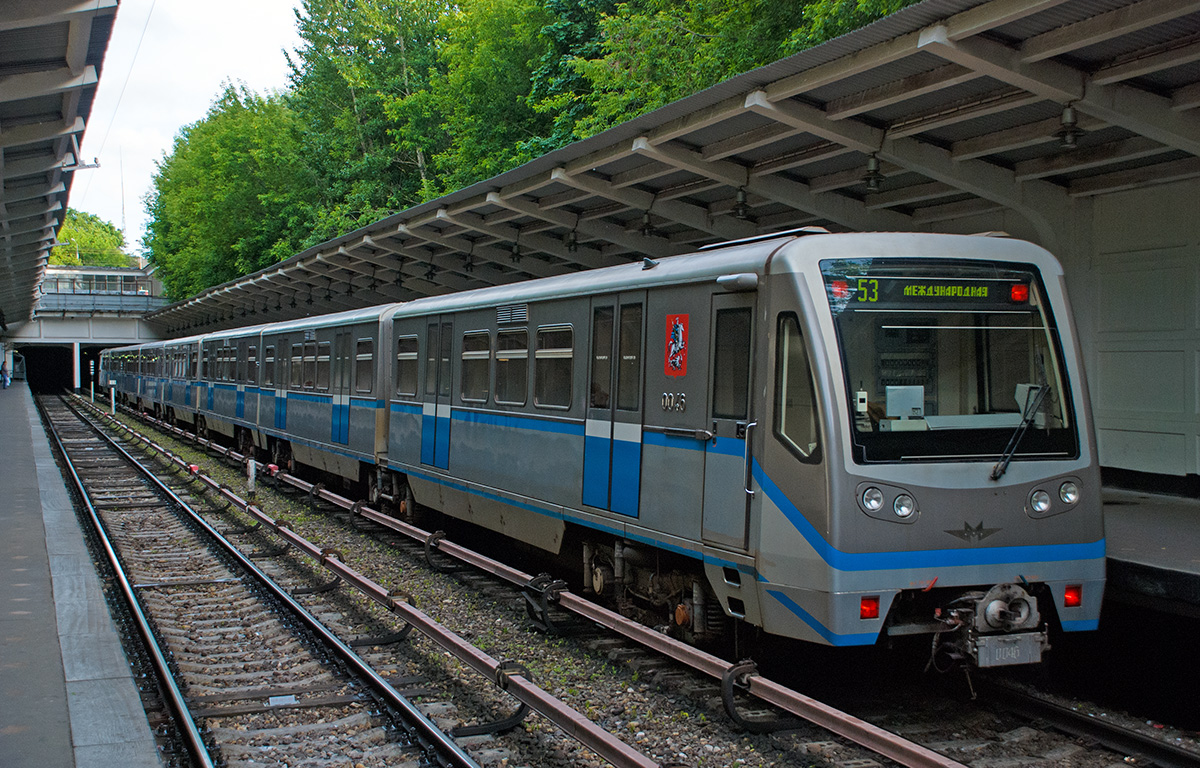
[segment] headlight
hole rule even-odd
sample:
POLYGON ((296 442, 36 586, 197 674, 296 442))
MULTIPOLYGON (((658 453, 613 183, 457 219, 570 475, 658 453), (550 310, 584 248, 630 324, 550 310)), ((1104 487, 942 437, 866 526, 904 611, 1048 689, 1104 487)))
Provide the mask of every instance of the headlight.
POLYGON ((1051 499, 1049 494, 1042 490, 1035 490, 1030 498, 1032 510, 1040 514, 1046 512, 1050 509, 1051 503, 1051 499))
POLYGON ((1069 505, 1076 503, 1079 499, 1080 493, 1077 484, 1071 481, 1066 481, 1059 487, 1059 497, 1064 503, 1069 505))
POLYGON ((879 488, 873 487, 869 487, 862 493, 862 503, 865 509, 869 511, 877 511, 882 507, 883 501, 883 493, 879 488))
POLYGON ((893 509, 896 515, 901 518, 907 518, 913 514, 916 510, 915 500, 910 495, 902 493, 897 496, 893 504, 893 509))

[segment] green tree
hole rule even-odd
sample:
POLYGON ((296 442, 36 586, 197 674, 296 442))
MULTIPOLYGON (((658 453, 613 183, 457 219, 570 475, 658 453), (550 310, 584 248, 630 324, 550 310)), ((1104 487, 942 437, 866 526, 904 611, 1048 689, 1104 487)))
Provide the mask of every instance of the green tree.
POLYGON ((158 162, 152 188, 145 199, 150 221, 143 244, 170 297, 177 299, 268 266, 299 251, 302 237, 312 228, 314 179, 299 159, 297 148, 302 140, 301 126, 279 95, 260 96, 228 84, 204 119, 183 128, 176 137, 171 153, 158 162))
POLYGON ((549 152, 896 11, 916 0, 801 0, 797 4, 752 0, 500 0, 303 0, 295 15, 303 44, 289 59, 292 86, 285 94, 262 96, 229 86, 203 119, 182 129, 171 152, 162 159, 146 204, 152 221, 143 243, 171 295, 178 298, 247 273, 406 208, 504 172, 549 152))
POLYGON ((804 6, 802 23, 789 36, 782 49, 786 53, 791 53, 814 46, 857 29, 912 4, 918 0, 815 0, 804 6))
POLYGON ((548 135, 531 138, 524 142, 524 150, 535 156, 560 148, 581 138, 576 129, 578 124, 592 113, 592 84, 581 72, 577 62, 602 57, 604 40, 601 21, 616 10, 616 0, 544 0, 544 8, 550 18, 539 33, 548 48, 532 73, 528 102, 535 112, 549 116, 552 122, 548 135))
POLYGON ((319 195, 307 244, 316 244, 421 202, 429 186, 429 157, 440 145, 440 120, 431 121, 418 110, 390 112, 388 105, 422 94, 437 67, 442 18, 449 8, 443 0, 305 0, 297 15, 303 45, 290 61, 292 88, 287 101, 303 126, 305 140, 299 148, 304 161, 316 176, 319 195))
POLYGON ((57 235, 58 245, 51 249, 49 263, 53 265, 82 266, 127 267, 131 265, 131 258, 124 252, 125 246, 124 235, 116 226, 90 213, 68 208, 62 226, 57 235))
MULTIPOLYGON (((447 146, 433 157, 437 194, 449 192, 516 167, 541 153, 530 142, 549 133, 554 119, 533 109, 529 101, 532 73, 549 48, 540 32, 551 19, 538 0, 479 0, 462 6, 446 19, 446 38, 438 56, 443 70, 430 80, 428 97, 403 106, 419 105, 426 115, 438 115, 443 120, 447 146)), ((397 105, 396 115, 406 111, 397 105)))
POLYGON ((782 3, 766 0, 637 0, 622 4, 601 22, 604 37, 601 57, 576 59, 575 67, 592 85, 592 112, 582 122, 578 132, 583 136, 595 133, 709 87, 742 72, 772 62, 784 54, 783 45, 803 19, 804 3, 782 3))
POLYGON ((630 0, 602 19, 603 56, 575 59, 576 70, 591 83, 591 112, 582 118, 576 132, 581 136, 591 135, 750 70, 855 29, 917 0, 812 0, 808 2, 782 3, 771 0, 630 0))

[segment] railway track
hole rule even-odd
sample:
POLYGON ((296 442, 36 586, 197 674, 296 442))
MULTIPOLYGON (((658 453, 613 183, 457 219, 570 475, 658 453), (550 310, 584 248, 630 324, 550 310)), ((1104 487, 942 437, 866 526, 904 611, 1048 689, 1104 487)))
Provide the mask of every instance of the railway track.
MULTIPOLYGON (((666 638, 645 628, 620 626, 621 620, 565 591, 557 591, 548 602, 549 616, 561 622, 564 610, 578 610, 582 616, 624 634, 620 639, 597 631, 583 631, 578 641, 595 653, 634 670, 633 680, 654 681, 654 686, 695 713, 707 706, 709 717, 720 718, 730 692, 739 702, 741 725, 754 728, 758 713, 746 709, 764 708, 763 701, 782 702, 784 709, 850 735, 831 739, 828 733, 808 724, 791 725, 791 730, 777 734, 742 738, 741 747, 768 762, 867 766, 880 755, 904 765, 956 765, 955 758, 976 764, 980 758, 978 750, 992 748, 1022 751, 1013 741, 1028 745, 1029 728, 1012 727, 1011 720, 998 720, 993 734, 969 740, 969 748, 962 752, 963 739, 959 738, 961 711, 945 712, 942 724, 914 723, 904 717, 894 720, 869 718, 948 754, 949 758, 878 728, 863 728, 865 723, 784 688, 744 667, 735 678, 732 692, 711 681, 735 665, 685 649, 670 648, 666 638), (679 665, 666 660, 660 654, 676 659, 679 665), (755 703, 752 696, 767 693, 755 703)), ((406 552, 413 561, 430 557, 430 535, 294 477, 282 476, 281 489, 289 489, 300 506, 319 505, 323 511, 296 527, 323 531, 317 539, 347 551, 364 548, 360 527, 372 528, 375 538, 406 552), (354 525, 340 524, 345 536, 330 532, 338 527, 316 522, 333 520, 333 512, 354 525)), ((490 575, 459 569, 452 575, 470 592, 503 603, 507 588, 509 607, 522 614, 546 592, 519 590, 530 581, 529 575, 492 562, 434 535, 432 549, 457 557, 490 575)), ((1038 747, 1037 760, 1048 764, 1108 766, 1130 754, 1112 742, 1110 749, 1098 749, 1091 737, 1076 737, 1068 730, 1038 723, 1038 747)), ((710 725, 700 729, 704 749, 714 749, 709 761, 702 750, 664 754, 684 764, 719 765, 721 756, 738 752, 720 747, 721 738, 737 742, 737 736, 718 736, 710 725)), ((595 712, 586 700, 574 702, 600 724, 618 731, 649 726, 624 704, 595 712)), ((226 448, 208 448, 235 462, 242 458, 226 448)), ((641 699, 641 691, 629 688, 630 699, 641 699)), ((626 735, 636 742, 643 741, 636 730, 626 735)), ((963 720, 977 723, 981 717, 968 714, 963 720)), ((1166 765, 1187 765, 1196 763, 1162 762, 1166 765)))
POLYGON ((321 631, 314 621, 245 558, 214 546, 211 529, 117 446, 108 441, 61 401, 41 400, 42 411, 112 562, 115 574, 141 623, 143 636, 163 676, 160 681, 196 765, 303 765, 344 764, 345 755, 355 755, 361 765, 419 764, 477 766, 477 762, 333 636, 321 631))

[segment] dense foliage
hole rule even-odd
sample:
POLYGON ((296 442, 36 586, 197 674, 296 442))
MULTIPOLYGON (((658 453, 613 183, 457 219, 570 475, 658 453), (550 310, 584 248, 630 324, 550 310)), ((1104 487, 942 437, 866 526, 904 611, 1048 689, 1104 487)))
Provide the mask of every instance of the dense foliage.
POLYGON ((125 252, 125 242, 123 232, 112 224, 92 214, 68 208, 57 236, 59 244, 51 249, 49 263, 53 265, 78 266, 126 267, 131 266, 131 260, 125 252))
POLYGON ((489 177, 734 76, 868 23, 916 0, 803 0, 793 3, 749 0, 473 0, 456 4, 444 0, 303 0, 296 13, 303 45, 291 58, 291 87, 284 93, 261 96, 229 84, 202 120, 182 128, 171 152, 161 160, 146 204, 151 220, 143 245, 172 297, 179 298, 250 272, 393 213, 489 177))

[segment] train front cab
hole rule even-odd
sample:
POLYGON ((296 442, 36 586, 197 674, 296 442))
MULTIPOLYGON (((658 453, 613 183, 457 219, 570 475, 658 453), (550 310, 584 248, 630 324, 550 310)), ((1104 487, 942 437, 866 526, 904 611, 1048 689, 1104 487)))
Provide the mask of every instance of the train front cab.
POLYGON ((758 581, 764 630, 832 645, 868 645, 885 635, 939 634, 941 651, 982 666, 1037 662, 1047 645, 1044 628, 1055 620, 1064 631, 1096 629, 1104 585, 1104 541, 1094 437, 1089 426, 1086 392, 1059 266, 1047 253, 1030 244, 1005 239, 892 234, 800 239, 773 259, 767 281, 776 375, 765 384, 771 415, 752 470, 757 503, 758 581))

